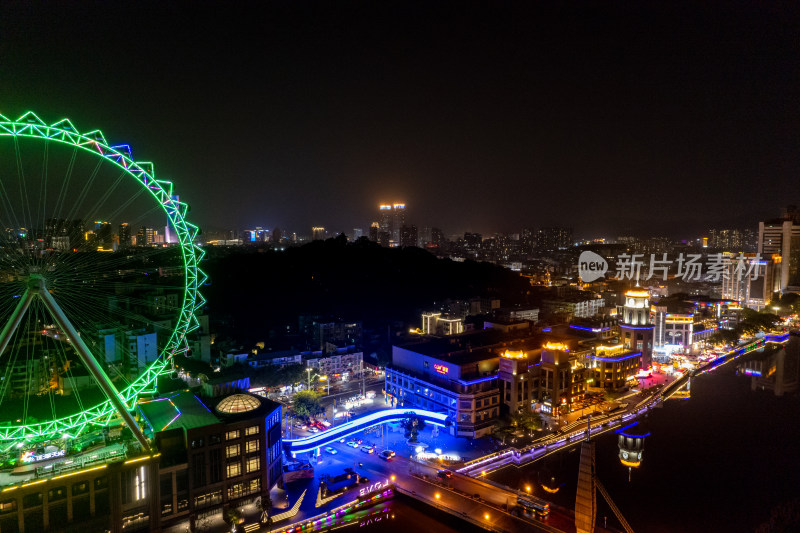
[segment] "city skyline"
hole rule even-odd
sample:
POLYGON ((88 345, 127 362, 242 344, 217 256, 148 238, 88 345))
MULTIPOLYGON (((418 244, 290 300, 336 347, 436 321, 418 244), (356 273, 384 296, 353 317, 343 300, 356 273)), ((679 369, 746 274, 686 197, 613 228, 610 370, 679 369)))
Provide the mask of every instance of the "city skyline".
POLYGON ((158 174, 183 183, 182 193, 198 224, 207 229, 256 226, 368 228, 375 202, 398 198, 413 206, 416 226, 444 226, 447 232, 512 232, 527 226, 571 225, 577 234, 631 234, 643 227, 675 238, 710 226, 741 227, 772 215, 774 203, 799 203, 786 189, 800 163, 793 126, 797 121, 796 59, 799 51, 797 6, 724 5, 724 9, 686 4, 588 7, 512 5, 491 10, 412 4, 302 10, 273 4, 232 8, 160 6, 144 9, 115 4, 98 11, 87 5, 4 5, 1 20, 2 114, 18 115, 31 107, 52 122, 68 115, 82 130, 105 126, 107 138, 137 146, 137 159, 158 161, 158 174))

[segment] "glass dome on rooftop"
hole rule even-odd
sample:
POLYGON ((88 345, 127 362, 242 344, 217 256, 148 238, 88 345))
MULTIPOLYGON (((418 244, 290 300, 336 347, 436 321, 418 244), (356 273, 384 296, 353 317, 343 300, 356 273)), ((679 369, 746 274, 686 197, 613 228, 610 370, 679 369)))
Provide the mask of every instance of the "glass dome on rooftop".
POLYGON ((235 414, 247 412, 257 409, 261 404, 260 400, 253 396, 242 394, 234 394, 224 399, 217 405, 216 410, 221 413, 230 414, 235 414))

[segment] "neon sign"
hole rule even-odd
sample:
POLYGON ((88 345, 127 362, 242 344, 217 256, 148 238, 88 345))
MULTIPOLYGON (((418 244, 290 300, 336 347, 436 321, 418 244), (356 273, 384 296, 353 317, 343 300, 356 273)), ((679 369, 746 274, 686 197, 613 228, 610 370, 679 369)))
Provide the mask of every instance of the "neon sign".
POLYGON ((65 450, 59 450, 47 453, 39 455, 34 455, 32 452, 28 451, 23 454, 20 461, 27 463, 42 461, 50 459, 57 457, 61 457, 65 455, 65 450))
POLYGON ((383 482, 377 482, 368 486, 368 487, 360 489, 359 496, 364 496, 372 492, 379 490, 388 486, 388 480, 384 480, 383 482))
POLYGON ((433 367, 436 372, 441 374, 445 374, 449 373, 449 369, 447 366, 440 364, 434 364, 433 367))

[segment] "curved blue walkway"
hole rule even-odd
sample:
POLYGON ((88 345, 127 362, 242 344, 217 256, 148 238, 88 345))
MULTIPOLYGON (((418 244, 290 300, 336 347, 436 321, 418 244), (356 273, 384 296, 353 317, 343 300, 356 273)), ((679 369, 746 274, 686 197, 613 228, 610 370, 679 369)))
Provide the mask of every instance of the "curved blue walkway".
POLYGON ((402 409, 386 409, 365 415, 311 436, 297 439, 283 439, 284 448, 289 455, 299 453, 308 452, 320 447, 326 446, 370 427, 387 422, 402 420, 406 418, 409 411, 427 423, 444 427, 448 415, 420 409, 410 408, 402 409))

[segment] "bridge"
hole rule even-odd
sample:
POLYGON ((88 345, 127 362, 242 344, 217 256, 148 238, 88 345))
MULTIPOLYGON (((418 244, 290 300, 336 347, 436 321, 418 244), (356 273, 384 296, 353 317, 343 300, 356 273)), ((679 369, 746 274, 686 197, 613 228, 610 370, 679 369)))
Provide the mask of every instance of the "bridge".
POLYGON ((388 409, 370 413, 311 436, 295 439, 283 439, 284 448, 288 455, 307 452, 329 445, 349 436, 380 424, 402 420, 408 417, 409 413, 418 417, 426 423, 442 427, 446 427, 447 415, 426 410, 410 408, 402 409, 388 409))

